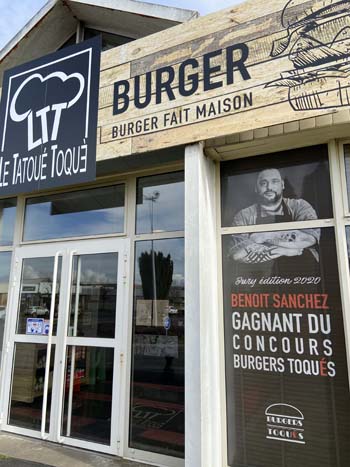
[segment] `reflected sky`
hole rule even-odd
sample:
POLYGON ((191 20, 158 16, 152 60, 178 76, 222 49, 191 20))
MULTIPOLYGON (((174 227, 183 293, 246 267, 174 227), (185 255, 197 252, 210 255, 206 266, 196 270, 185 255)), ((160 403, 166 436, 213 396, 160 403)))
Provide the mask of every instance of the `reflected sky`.
POLYGON ((347 242, 348 254, 349 260, 350 258, 350 226, 347 226, 346 229, 346 238, 347 242))
POLYGON ((23 271, 22 282, 33 280, 36 282, 41 281, 52 281, 53 277, 54 259, 53 257, 47 257, 45 258, 28 258, 24 259, 23 266, 23 271))
POLYGON ((102 254, 83 255, 74 259, 74 283, 76 283, 76 279, 78 258, 81 258, 81 273, 80 284, 102 284, 100 285, 109 284, 117 285, 118 257, 118 253, 104 253, 102 254))
MULTIPOLYGON (((0 252, 0 286, 1 288, 5 285, 8 284, 10 272, 11 260, 12 252, 0 252)), ((1 289, 0 291, 1 294, 1 289)))
POLYGON ((124 232, 124 185, 117 186, 107 187, 49 196, 29 199, 27 203, 24 230, 24 241, 94 235, 124 232))
POLYGON ((139 234, 166 231, 184 231, 184 176, 183 172, 177 172, 175 173, 165 174, 147 177, 144 177, 138 180, 137 193, 137 211, 136 232, 139 234))
POLYGON ((13 240, 15 224, 16 214, 16 198, 0 200, 0 246, 5 246, 13 244, 13 240))
MULTIPOLYGON (((54 263, 54 257, 42 257, 40 258, 26 258, 23 260, 21 281, 21 292, 18 304, 18 312, 17 333, 26 334, 26 327, 27 317, 33 317, 31 309, 34 306, 43 308, 40 317, 49 318, 49 312, 51 304, 54 263)), ((58 264, 54 314, 53 333, 55 336, 57 327, 58 305, 61 279, 62 259, 61 255, 58 260, 58 264)))

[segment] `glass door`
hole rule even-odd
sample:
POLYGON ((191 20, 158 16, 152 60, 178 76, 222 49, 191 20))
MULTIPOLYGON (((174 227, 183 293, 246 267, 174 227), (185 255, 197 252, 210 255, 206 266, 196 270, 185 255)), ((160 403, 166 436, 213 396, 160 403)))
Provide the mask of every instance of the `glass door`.
POLYGON ((60 390, 54 396, 59 402, 56 419, 59 423, 56 429, 62 443, 118 454, 119 424, 120 426, 119 405, 122 381, 121 357, 123 350, 124 327, 127 323, 123 312, 126 308, 126 271, 127 261, 126 240, 117 241, 114 239, 110 241, 87 242, 69 252, 69 263, 66 313, 60 324, 59 334, 63 336, 60 349, 60 354, 57 358, 56 363, 61 372, 59 379, 62 383, 56 387, 60 390), (63 354, 65 363, 60 362, 63 354))
POLYGON ((11 334, 8 344, 6 400, 3 407, 6 430, 105 452, 118 453, 119 423, 119 399, 122 377, 121 359, 124 333, 123 311, 126 307, 127 240, 108 239, 66 243, 62 245, 43 245, 18 248, 16 252, 16 267, 13 292, 10 305, 11 321, 11 334))
POLYGON ((48 438, 50 430, 49 426, 52 408, 52 397, 54 360, 57 348, 57 328, 60 304, 62 295, 62 279, 63 253, 62 249, 43 246, 39 248, 20 248, 15 251, 15 266, 13 286, 10 295, 8 310, 10 321, 10 337, 7 342, 6 362, 5 393, 3 410, 5 423, 11 431, 44 438, 48 438))

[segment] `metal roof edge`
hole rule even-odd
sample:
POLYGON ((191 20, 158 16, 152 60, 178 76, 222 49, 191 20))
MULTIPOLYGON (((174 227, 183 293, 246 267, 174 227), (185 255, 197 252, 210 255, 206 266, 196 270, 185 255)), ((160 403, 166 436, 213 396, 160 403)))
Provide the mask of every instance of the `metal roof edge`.
POLYGON ((44 18, 55 5, 59 0, 48 0, 47 2, 19 31, 3 48, 0 52, 0 62, 7 56, 10 51, 16 47, 19 42, 23 39, 25 35, 29 33, 35 26, 37 24, 44 18))
POLYGON ((158 4, 132 0, 118 0, 118 3, 114 0, 67 0, 67 3, 77 3, 84 4, 126 12, 172 21, 182 23, 198 17, 200 15, 197 11, 162 5, 158 4))
MULTIPOLYGON (((112 0, 62 0, 62 4, 68 7, 70 3, 77 3, 106 8, 147 16, 180 23, 186 22, 199 16, 198 12, 194 10, 188 10, 172 7, 132 0, 120 0, 117 4, 112 0)), ((18 44, 53 8, 60 0, 49 0, 3 48, 0 52, 0 63, 18 44)))

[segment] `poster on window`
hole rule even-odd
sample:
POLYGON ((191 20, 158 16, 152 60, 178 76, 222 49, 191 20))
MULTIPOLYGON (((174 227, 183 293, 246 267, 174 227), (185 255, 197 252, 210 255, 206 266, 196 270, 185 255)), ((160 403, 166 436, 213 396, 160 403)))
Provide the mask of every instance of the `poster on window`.
POLYGON ((346 467, 350 465, 350 412, 348 375, 334 229, 329 227, 227 235, 223 236, 223 276, 225 343, 228 449, 228 466, 235 467, 346 467))
POLYGON ((333 217, 327 145, 320 145, 249 158, 239 159, 222 163, 221 168, 222 208, 222 227, 256 225, 274 223, 306 221, 329 218, 333 217))

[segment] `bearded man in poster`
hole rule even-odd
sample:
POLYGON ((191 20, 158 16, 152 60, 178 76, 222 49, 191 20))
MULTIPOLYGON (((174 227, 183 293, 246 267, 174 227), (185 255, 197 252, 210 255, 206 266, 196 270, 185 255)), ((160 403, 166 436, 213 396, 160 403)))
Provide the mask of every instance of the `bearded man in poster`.
MULTIPOLYGON (((257 199, 256 203, 239 211, 234 217, 232 226, 244 226, 262 224, 271 224, 284 222, 316 220, 317 215, 314 209, 306 200, 283 197, 285 183, 279 170, 275 168, 268 168, 260 171, 256 179, 255 190, 257 199)), ((320 238, 320 229, 303 229, 296 230, 279 231, 234 235, 231 253, 233 259, 245 263, 259 263, 274 260, 284 256, 291 257, 302 256, 309 251, 317 262, 318 260, 317 246, 320 238)))

